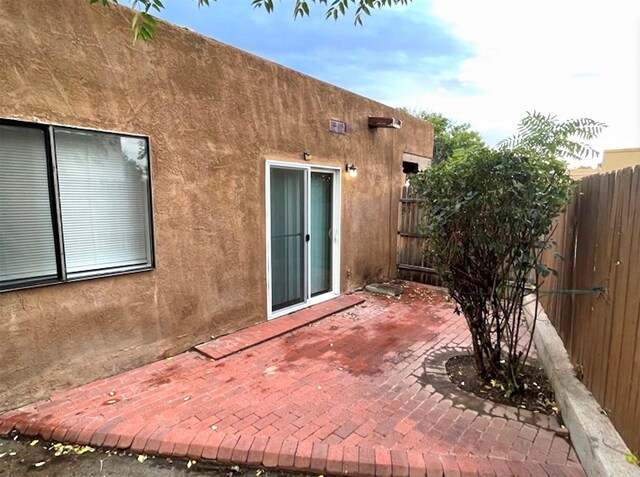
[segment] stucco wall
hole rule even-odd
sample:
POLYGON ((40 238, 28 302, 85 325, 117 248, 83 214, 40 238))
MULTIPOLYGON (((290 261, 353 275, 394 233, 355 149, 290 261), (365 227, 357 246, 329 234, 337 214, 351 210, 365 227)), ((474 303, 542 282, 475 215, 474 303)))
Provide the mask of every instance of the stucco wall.
POLYGON ((627 149, 605 150, 603 154, 603 160, 600 166, 600 171, 605 172, 634 166, 640 164, 640 148, 631 148, 627 149))
POLYGON ((312 163, 343 166, 348 161, 358 165, 358 178, 342 177, 342 291, 350 290, 374 279, 394 274, 397 207, 402 180, 402 152, 431 157, 433 127, 382 105, 178 27, 162 23, 154 43, 132 45, 128 10, 87 5, 85 0, 0 0, 0 116, 149 135, 151 144, 157 269, 148 272, 0 293, 0 410, 13 407, 59 390, 174 354, 216 335, 266 320, 265 196, 265 159, 300 161, 304 148, 313 153, 312 163), (398 116, 405 122, 401 130, 368 130, 367 115, 398 116), (340 137, 327 131, 330 117, 347 121, 349 134, 340 137))

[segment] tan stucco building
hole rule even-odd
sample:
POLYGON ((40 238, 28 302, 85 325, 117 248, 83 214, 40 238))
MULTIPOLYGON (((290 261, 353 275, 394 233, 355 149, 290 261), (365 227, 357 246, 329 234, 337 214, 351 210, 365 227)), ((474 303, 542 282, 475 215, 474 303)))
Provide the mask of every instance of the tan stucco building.
POLYGON ((603 153, 603 160, 599 167, 599 172, 607 172, 633 166, 640 164, 640 148, 627 148, 625 149, 619 149, 605 150, 603 153))
POLYGON ((394 274, 398 202, 403 182, 403 155, 426 158, 432 155, 433 127, 393 109, 176 26, 160 22, 156 41, 131 45, 130 14, 126 9, 91 6, 84 0, 48 0, 44 2, 0 1, 0 310, 0 409, 13 407, 65 388, 184 351, 210 338, 260 322, 394 274), (368 116, 391 117, 402 120, 402 128, 369 128, 368 116))
POLYGON ((590 175, 599 173, 603 173, 621 169, 628 167, 633 167, 640 164, 640 148, 627 148, 625 149, 619 149, 605 150, 603 153, 603 161, 595 168, 585 167, 570 169, 570 173, 572 178, 577 180, 590 175))

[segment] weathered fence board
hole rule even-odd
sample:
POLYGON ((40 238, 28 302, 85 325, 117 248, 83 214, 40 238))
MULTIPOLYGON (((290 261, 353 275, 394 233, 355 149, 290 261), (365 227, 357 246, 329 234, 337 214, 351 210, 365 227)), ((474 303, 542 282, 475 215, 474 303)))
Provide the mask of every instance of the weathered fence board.
POLYGON ((399 206, 397 252, 397 265, 399 278, 437 286, 441 286, 441 280, 428 262, 423 249, 424 238, 420 231, 420 223, 423 216, 423 201, 414 197, 410 186, 404 186, 399 206))
POLYGON ((579 375, 601 405, 632 450, 640 453, 640 331, 640 166, 614 172, 586 177, 579 182, 570 204, 561 216, 554 235, 558 247, 544 253, 545 262, 558 271, 558 277, 549 277, 543 286, 543 306, 563 340, 579 375), (559 261, 552 254, 558 250, 565 259, 559 261))

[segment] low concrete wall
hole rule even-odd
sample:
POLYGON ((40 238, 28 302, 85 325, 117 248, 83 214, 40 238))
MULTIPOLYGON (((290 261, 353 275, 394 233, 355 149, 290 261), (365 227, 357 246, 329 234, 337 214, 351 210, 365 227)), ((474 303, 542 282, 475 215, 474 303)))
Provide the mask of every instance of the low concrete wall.
MULTIPOLYGON (((556 401, 579 459, 589 477, 640 477, 640 468, 625 461, 626 445, 591 393, 577 378, 561 339, 540 304, 538 305, 536 323, 533 337, 539 358, 554 389, 556 401)), ((536 312, 535 299, 524 306, 525 316, 531 329, 536 312)))
POLYGON ((141 134, 150 136, 157 270, 0 294, 0 409, 15 407, 62 389, 183 351, 214 336, 266 320, 265 161, 271 159, 301 162, 303 149, 313 154, 311 163, 343 167, 348 162, 358 165, 358 178, 342 178, 341 285, 344 292, 395 272, 397 206, 403 179, 402 156, 404 152, 430 157, 434 132, 430 125, 383 105, 332 86, 184 29, 160 21, 156 41, 131 45, 130 12, 120 7, 103 8, 80 0, 50 0, 38 2, 2 0, 0 8, 0 117, 46 122, 141 134), (369 130, 368 115, 400 117, 404 122, 401 130, 369 130), (347 122, 347 135, 329 133, 331 117, 347 122))

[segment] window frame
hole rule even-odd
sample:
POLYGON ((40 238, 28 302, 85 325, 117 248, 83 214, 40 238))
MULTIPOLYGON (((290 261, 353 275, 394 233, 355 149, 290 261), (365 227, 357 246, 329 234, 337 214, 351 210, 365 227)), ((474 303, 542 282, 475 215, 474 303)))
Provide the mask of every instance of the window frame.
POLYGON ((99 278, 151 271, 156 270, 155 243, 155 231, 153 205, 153 179, 150 136, 108 130, 53 123, 34 122, 0 117, 0 125, 31 128, 38 129, 44 132, 44 141, 46 160, 48 193, 52 222, 52 231, 56 256, 57 276, 53 278, 32 278, 9 281, 0 284, 0 293, 44 286, 75 282, 99 278), (129 137, 144 140, 146 145, 149 175, 147 197, 148 225, 149 263, 140 265, 133 265, 98 269, 82 272, 81 276, 67 277, 64 243, 64 232, 62 222, 62 217, 55 138, 54 128, 61 128, 114 135, 120 137, 129 137))

